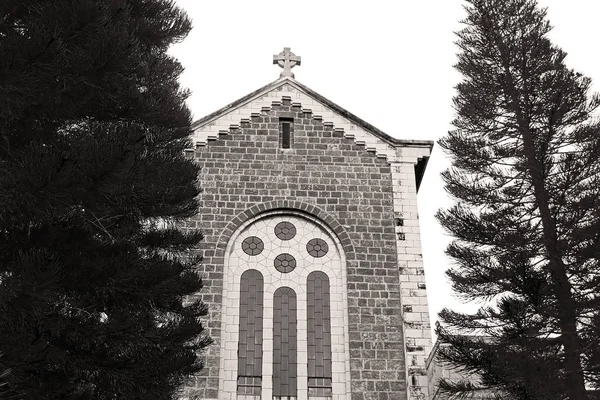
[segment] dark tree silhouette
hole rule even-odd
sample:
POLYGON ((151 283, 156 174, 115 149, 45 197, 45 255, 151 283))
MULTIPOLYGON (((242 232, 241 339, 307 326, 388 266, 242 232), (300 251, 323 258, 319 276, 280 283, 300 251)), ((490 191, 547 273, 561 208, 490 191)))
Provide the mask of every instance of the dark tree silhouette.
POLYGON ((453 123, 456 128, 439 142, 452 159, 452 167, 443 174, 447 190, 457 201, 453 208, 438 212, 438 220, 455 239, 446 252, 456 262, 448 274, 456 292, 466 300, 484 302, 475 315, 443 310, 440 314, 442 323, 437 330, 440 340, 449 344, 441 349, 440 356, 447 364, 465 372, 480 375, 480 381, 472 384, 441 381, 441 389, 458 397, 481 389, 519 399, 563 399, 582 400, 587 398, 586 385, 597 388, 600 369, 598 364, 600 292, 600 127, 590 117, 600 103, 598 96, 588 96, 590 80, 564 66, 565 53, 549 41, 547 34, 551 28, 546 18, 546 12, 530 0, 467 0, 465 28, 457 34, 460 51, 456 68, 464 75, 453 101, 457 116, 453 123))
POLYGON ((182 153, 189 146, 190 114, 184 102, 188 94, 176 82, 183 68, 165 52, 172 43, 182 40, 192 27, 186 15, 168 0, 3 0, 0 4, 0 399, 171 399, 186 378, 201 368, 196 354, 209 343, 199 318, 206 314, 206 306, 189 296, 201 290, 201 280, 194 268, 199 259, 188 255, 200 238, 200 233, 178 229, 179 222, 197 212, 198 167, 182 153))

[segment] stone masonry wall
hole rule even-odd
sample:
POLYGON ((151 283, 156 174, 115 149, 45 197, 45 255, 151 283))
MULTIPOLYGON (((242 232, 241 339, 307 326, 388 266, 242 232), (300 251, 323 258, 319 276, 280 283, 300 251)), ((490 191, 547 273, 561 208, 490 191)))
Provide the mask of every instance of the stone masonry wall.
POLYGON ((407 398, 400 282, 397 254, 397 241, 391 168, 385 158, 378 157, 320 120, 303 111, 300 106, 285 100, 243 122, 207 145, 197 148, 194 155, 202 166, 201 183, 203 189, 200 215, 188 222, 188 227, 201 229, 206 236, 200 246, 205 258, 199 269, 205 278, 205 287, 200 295, 210 308, 207 326, 214 343, 205 354, 205 369, 184 391, 187 399, 216 399, 218 394, 221 311, 223 279, 224 245, 232 231, 232 221, 243 222, 241 215, 249 209, 263 209, 262 204, 285 204, 292 208, 308 205, 340 224, 338 229, 347 233, 347 238, 342 240, 347 261, 348 305, 352 390, 352 400, 403 400, 407 398), (279 149, 279 117, 294 118, 293 149, 279 149))

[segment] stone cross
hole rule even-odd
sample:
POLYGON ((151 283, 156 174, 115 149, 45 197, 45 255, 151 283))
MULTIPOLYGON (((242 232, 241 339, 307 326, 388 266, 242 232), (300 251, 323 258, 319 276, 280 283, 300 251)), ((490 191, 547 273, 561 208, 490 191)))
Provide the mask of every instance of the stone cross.
POLYGON ((301 57, 296 55, 292 53, 288 47, 285 47, 283 51, 279 54, 273 56, 273 64, 278 64, 283 70, 280 75, 280 77, 288 76, 293 78, 295 74, 293 74, 290 69, 297 65, 301 65, 301 57))

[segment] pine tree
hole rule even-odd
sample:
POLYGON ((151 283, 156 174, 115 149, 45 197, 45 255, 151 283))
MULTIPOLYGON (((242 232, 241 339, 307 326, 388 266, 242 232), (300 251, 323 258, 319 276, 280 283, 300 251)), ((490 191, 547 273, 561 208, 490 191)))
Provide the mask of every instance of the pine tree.
POLYGON ((442 174, 447 190, 457 201, 452 208, 438 212, 438 220, 455 239, 446 250, 455 265, 447 272, 455 290, 465 301, 478 301, 482 305, 474 315, 444 309, 440 314, 441 324, 437 330, 439 340, 448 344, 441 349, 440 358, 449 366, 480 377, 478 382, 441 382, 440 386, 446 393, 459 396, 486 389, 488 394, 517 399, 586 399, 586 387, 598 388, 600 374, 599 349, 600 286, 600 127, 591 117, 600 103, 598 96, 589 95, 590 80, 565 66, 566 54, 546 37, 551 28, 542 9, 533 0, 467 0, 465 28, 458 33, 460 51, 456 67, 465 78, 458 85, 454 105, 457 115, 453 123, 456 128, 439 142, 452 159, 452 167, 442 174))
POLYGON ((200 260, 190 251, 202 237, 199 232, 182 230, 180 222, 198 212, 198 166, 182 154, 190 145, 190 113, 184 103, 188 93, 176 82, 183 68, 165 52, 171 44, 183 39, 191 28, 190 20, 170 0, 4 0, 0 4, 0 399, 171 399, 187 377, 201 370, 197 353, 209 344, 200 319, 208 310, 194 295, 203 285, 194 267, 200 260))

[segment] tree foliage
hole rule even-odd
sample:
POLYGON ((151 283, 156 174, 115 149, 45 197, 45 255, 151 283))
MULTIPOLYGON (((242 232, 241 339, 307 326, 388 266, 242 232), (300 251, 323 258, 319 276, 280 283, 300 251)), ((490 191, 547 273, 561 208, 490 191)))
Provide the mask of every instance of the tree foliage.
POLYGON ((194 268, 199 259, 188 255, 202 236, 197 232, 180 230, 178 222, 197 213, 198 167, 182 153, 190 144, 190 113, 184 102, 188 94, 176 82, 183 68, 165 52, 172 43, 182 40, 192 27, 186 15, 168 0, 5 0, 0 3, 0 399, 171 399, 186 377, 200 370, 197 353, 210 342, 199 319, 206 314, 206 306, 189 296, 199 291, 202 283, 194 268))
POLYGON ((445 392, 458 397, 473 393, 473 389, 483 389, 517 399, 585 399, 587 388, 598 388, 600 375, 599 350, 600 284, 600 126, 592 117, 600 102, 598 96, 589 94, 591 80, 565 66, 566 54, 546 37, 551 28, 542 9, 533 0, 467 0, 465 27, 458 34, 459 55, 456 67, 463 76, 454 99, 456 114, 455 129, 439 142, 452 159, 452 166, 442 174, 447 190, 456 200, 455 206, 437 213, 438 220, 455 239, 446 250, 455 265, 447 274, 456 292, 466 301, 477 301, 482 305, 474 315, 444 309, 440 314, 439 340, 450 344, 440 350, 441 359, 448 365, 481 378, 475 387, 445 380, 440 385, 445 392))

